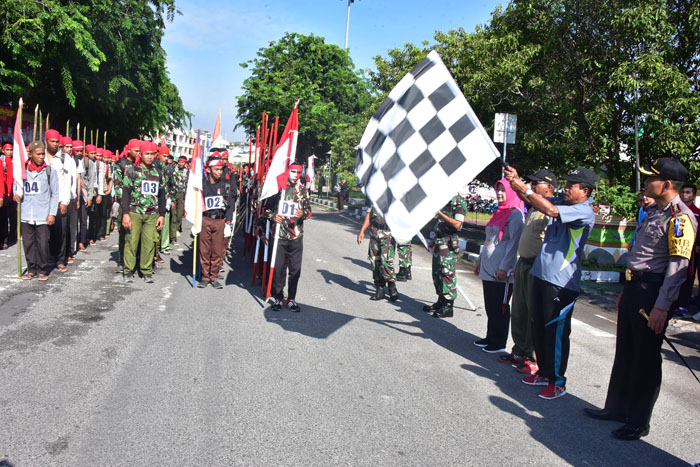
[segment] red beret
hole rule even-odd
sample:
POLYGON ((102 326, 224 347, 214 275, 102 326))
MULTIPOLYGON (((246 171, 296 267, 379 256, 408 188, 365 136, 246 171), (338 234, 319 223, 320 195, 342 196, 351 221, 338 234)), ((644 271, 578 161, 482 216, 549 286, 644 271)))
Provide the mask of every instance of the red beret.
POLYGON ((136 139, 130 139, 126 147, 127 148, 140 148, 141 142, 140 140, 136 139))
POLYGON ((84 145, 83 141, 79 140, 74 140, 73 143, 73 149, 76 150, 80 150, 84 149, 84 145))
POLYGON ((55 130, 51 129, 50 129, 46 131, 46 139, 56 139, 60 140, 61 138, 61 136, 59 132, 55 130))
POLYGON ((150 141, 141 141, 140 144, 140 149, 142 153, 147 152, 158 152, 158 146, 154 143, 150 141))
POLYGON ((161 145, 158 149, 158 155, 168 155, 171 153, 166 145, 161 145))
POLYGON ((89 144, 90 145, 86 145, 85 148, 86 152, 91 153, 91 152, 95 152, 97 151, 97 147, 95 145, 89 144))
POLYGON ((63 145, 72 145, 73 143, 72 139, 70 137, 66 136, 65 136, 61 138, 60 144, 63 145))

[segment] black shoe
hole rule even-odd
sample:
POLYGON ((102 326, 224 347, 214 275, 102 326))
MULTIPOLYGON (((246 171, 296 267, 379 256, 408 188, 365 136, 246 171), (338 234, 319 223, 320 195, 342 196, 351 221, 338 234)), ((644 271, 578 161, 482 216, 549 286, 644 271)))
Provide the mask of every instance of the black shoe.
POLYGON ((144 281, 147 283, 154 283, 154 282, 153 278, 151 274, 144 274, 144 281))
POLYGON ((506 351, 505 347, 494 346, 490 345, 486 345, 486 346, 481 348, 483 351, 489 353, 505 353, 506 351))
POLYGON ((201 281, 197 284, 198 289, 199 288, 205 288, 209 285, 209 281, 203 281, 205 280, 201 281))
POLYGON ((288 300, 287 303, 287 307, 290 311, 295 312, 300 312, 301 310, 299 306, 296 302, 295 300, 288 300))
POLYGON ((398 272, 396 275, 396 280, 402 282, 408 281, 407 280, 407 272, 406 268, 402 267, 400 267, 398 272))
POLYGON ((448 318, 453 317, 453 301, 447 301, 447 299, 440 308, 434 312, 432 316, 438 318, 448 318))
POLYGON ((275 299, 271 307, 272 311, 281 311, 282 307, 282 303, 281 300, 277 299, 275 299))
POLYGON ((121 274, 123 274, 124 268, 123 264, 118 264, 117 266, 116 273, 121 274))
POLYGON ((622 440, 636 440, 644 436, 648 435, 649 431, 649 426, 643 427, 635 427, 631 425, 626 424, 621 427, 611 432, 612 436, 617 439, 622 440))
POLYGON ((384 286, 382 285, 375 285, 376 289, 374 295, 370 296, 370 300, 375 301, 381 300, 385 298, 384 286))
POLYGON ((438 301, 431 305, 424 305, 422 309, 423 309, 424 312, 434 312, 440 308, 443 305, 444 301, 443 295, 438 298, 438 301))
POLYGON ((222 289, 223 287, 223 285, 217 280, 213 280, 215 281, 211 281, 210 284, 213 288, 218 289, 222 289))
POLYGON ((411 266, 408 266, 406 269, 406 276, 407 280, 412 280, 411 266))
POLYGON ((611 412, 606 409, 584 408, 583 410, 586 415, 592 418, 600 420, 618 421, 622 423, 625 423, 624 417, 619 416, 611 412))
POLYGON ((388 284, 389 294, 389 298, 391 302, 395 302, 399 297, 398 291, 397 291, 395 282, 389 282, 388 284))
POLYGON ((488 343, 488 340, 485 338, 483 338, 473 342, 475 346, 482 348, 483 348, 487 347, 488 343))
POLYGON ((134 275, 133 273, 129 273, 124 275, 124 281, 127 283, 133 283, 134 281, 134 275))

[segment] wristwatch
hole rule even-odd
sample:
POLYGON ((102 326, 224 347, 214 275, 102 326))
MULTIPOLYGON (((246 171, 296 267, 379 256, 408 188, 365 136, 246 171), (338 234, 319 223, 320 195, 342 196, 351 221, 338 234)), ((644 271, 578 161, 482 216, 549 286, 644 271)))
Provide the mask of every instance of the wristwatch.
POLYGON ((534 192, 531 188, 528 188, 525 193, 525 196, 526 198, 535 193, 534 192))

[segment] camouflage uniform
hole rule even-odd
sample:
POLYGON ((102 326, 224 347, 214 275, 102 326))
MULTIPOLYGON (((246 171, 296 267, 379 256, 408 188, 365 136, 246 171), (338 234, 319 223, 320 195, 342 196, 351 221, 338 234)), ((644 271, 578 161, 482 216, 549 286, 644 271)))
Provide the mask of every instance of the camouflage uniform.
POLYGON ((394 283, 396 279, 394 268, 395 249, 396 243, 383 217, 379 215, 375 208, 373 207, 368 210, 370 217, 370 239, 368 253, 368 259, 372 265, 374 282, 378 287, 382 287, 388 283, 394 283))
POLYGON ((399 260, 399 268, 407 268, 412 266, 412 244, 409 242, 404 244, 397 244, 397 253, 399 260))
POLYGON ((181 228, 182 221, 184 214, 184 199, 190 171, 187 164, 181 169, 176 166, 173 171, 172 176, 172 194, 173 192, 171 211, 170 236, 171 242, 175 242, 177 239, 177 235, 181 228))
POLYGON ((154 273, 152 268, 155 249, 156 224, 159 216, 165 216, 165 192, 160 173, 154 165, 149 168, 142 164, 137 166, 129 167, 124 174, 121 205, 124 212, 128 212, 131 219, 131 229, 127 232, 124 256, 124 274, 130 274, 135 270, 137 250, 140 241, 140 270, 145 276, 154 273))
POLYGON ((121 206, 124 173, 131 166, 133 166, 133 162, 128 158, 122 158, 114 164, 113 175, 114 187, 116 202, 119 203, 118 220, 118 233, 119 237, 118 242, 118 263, 123 265, 123 261, 126 237, 128 232, 121 222, 123 213, 121 206))
MULTIPOLYGON (((456 264, 459 251, 459 241, 456 229, 440 219, 434 227, 434 240, 432 268, 432 275, 437 295, 449 301, 454 301, 457 296, 456 264)), ((460 195, 456 195, 441 211, 448 217, 463 222, 466 214, 466 201, 460 195)))

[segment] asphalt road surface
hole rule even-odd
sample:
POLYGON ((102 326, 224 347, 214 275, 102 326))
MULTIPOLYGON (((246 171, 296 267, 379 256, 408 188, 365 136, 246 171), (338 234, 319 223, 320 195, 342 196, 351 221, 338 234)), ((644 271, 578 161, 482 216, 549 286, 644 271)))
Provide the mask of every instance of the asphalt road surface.
MULTIPOLYGON (((367 243, 356 246, 357 221, 318 209, 306 225, 303 268, 298 298, 302 313, 273 312, 262 302, 259 284, 251 288, 251 264, 242 257, 243 241, 237 237, 232 267, 226 266, 224 290, 191 289, 191 243, 187 235, 156 276, 156 284, 125 284, 115 271, 116 235, 80 254, 67 273, 52 272, 48 282, 16 280, 16 249, 0 251, 0 466, 159 466, 163 465, 320 466, 480 466, 563 465, 594 466, 651 465, 670 466, 700 462, 700 387, 670 349, 664 346, 664 381, 648 436, 637 442, 620 442, 609 435, 619 424, 584 418, 582 408, 603 405, 614 354, 615 315, 608 298, 580 299, 575 308, 567 388, 569 395, 550 402, 537 398, 539 389, 523 385, 520 375, 471 343, 485 334, 486 323, 480 281, 460 265, 459 282, 479 310, 468 312, 466 301, 459 297, 454 319, 438 320, 420 311, 422 306, 435 300, 428 253, 414 246, 413 281, 399 284, 400 299, 397 303, 368 301, 373 282, 366 257, 367 243)), ((696 370, 700 369, 700 353, 693 327, 672 330, 671 336, 696 370)))

